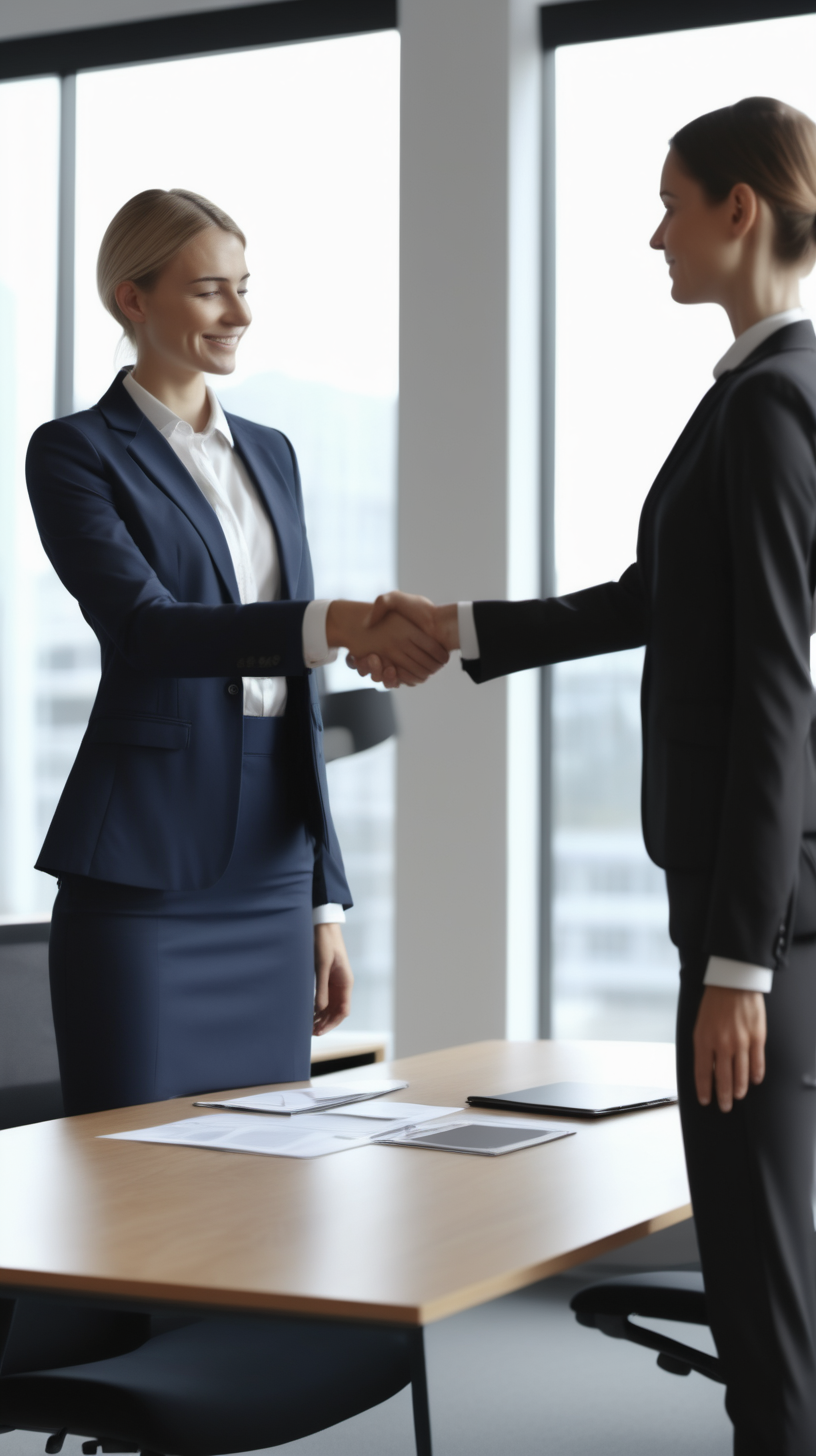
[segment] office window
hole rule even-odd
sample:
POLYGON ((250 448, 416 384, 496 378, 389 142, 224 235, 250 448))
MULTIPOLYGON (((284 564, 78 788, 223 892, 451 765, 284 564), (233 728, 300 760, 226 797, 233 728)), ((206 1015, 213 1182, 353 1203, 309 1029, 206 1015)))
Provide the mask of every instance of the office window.
MULTIPOLYGON (((74 408, 92 405, 132 354, 95 294, 95 263, 102 232, 123 201, 144 188, 182 186, 209 196, 231 213, 246 233, 253 323, 240 349, 235 375, 214 383, 226 409, 285 430, 299 455, 318 595, 369 598, 394 583, 397 393, 399 40, 396 32, 386 32, 83 72, 76 79, 74 408)), ((21 914, 50 907, 55 882, 18 866, 32 864, 86 724, 99 676, 95 638, 45 562, 22 495, 18 534, 36 568, 36 607, 17 657, 5 652, 30 703, 31 733, 7 693, 2 733, 15 732, 31 758, 28 777, 13 785, 19 812, 13 832, 4 909, 21 914)), ((33 428, 53 413, 59 81, 1 88, 5 143, 0 142, 0 176, 27 216, 26 234, 0 245, 0 284, 25 306, 26 332, 10 373, 28 393, 17 418, 19 486, 25 445, 33 428), (35 251, 39 289, 33 318, 29 277, 20 271, 35 251), (33 350, 39 369, 32 371, 24 349, 33 350)), ((356 902, 346 932, 358 983, 352 1026, 376 1030, 390 1027, 393 897, 394 744, 328 766, 335 817, 356 902)), ((325 671, 330 692, 364 686, 340 661, 325 671)), ((3 767, 19 763, 4 742, 3 767)))
MULTIPOLYGON (((76 394, 80 407, 99 397, 129 352, 119 346, 120 331, 98 304, 95 287, 95 256, 105 227, 123 201, 144 188, 182 186, 210 197, 234 217, 246 234, 253 322, 240 347, 235 375, 214 384, 226 409, 286 431, 299 457, 318 595, 368 599, 395 581, 398 264, 398 191, 399 39, 394 31, 369 35, 87 73, 77 80, 76 394), (217 98, 217 120, 199 125, 202 97, 217 98)), ((357 980, 351 1027, 380 1030, 390 1028, 393 906, 394 745, 392 741, 362 755, 328 766, 333 810, 356 905, 347 922, 347 941, 357 980)), ((364 686, 340 661, 326 671, 326 687, 335 691, 364 686)))
POLYGON ((59 143, 59 81, 47 78, 0 84, 0 194, 3 200, 3 226, 0 232, 0 327, 4 344, 0 356, 0 659, 3 669, 0 710, 0 915, 28 911, 51 903, 33 864, 49 809, 51 780, 59 774, 63 743, 72 733, 60 687, 66 675, 65 644, 52 622, 52 576, 31 519, 25 487, 24 460, 30 434, 53 410, 55 360, 59 143))
MULTIPOLYGON (((557 591, 566 592, 619 576, 634 558, 639 510, 655 474, 697 402, 712 382, 711 369, 731 341, 727 318, 713 307, 682 308, 672 302, 663 255, 649 251, 648 242, 662 214, 657 188, 669 137, 692 117, 749 95, 774 95, 816 116, 816 16, 804 17, 565 47, 556 52, 557 244, 556 551, 557 591)), ((641 837, 639 808, 640 748, 639 694, 641 650, 559 666, 553 675, 553 842, 553 1017, 556 1036, 673 1039, 678 957, 668 938, 664 876, 647 858, 641 837)), ((811 277, 802 290, 806 308, 816 307, 816 285, 811 277)))

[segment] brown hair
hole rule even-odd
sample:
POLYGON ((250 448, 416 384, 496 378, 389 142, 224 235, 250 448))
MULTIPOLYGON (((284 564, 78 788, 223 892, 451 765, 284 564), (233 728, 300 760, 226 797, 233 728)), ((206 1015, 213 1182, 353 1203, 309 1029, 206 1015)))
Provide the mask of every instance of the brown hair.
POLYGON ((146 291, 153 287, 162 269, 178 251, 198 233, 213 225, 237 236, 246 247, 246 236, 228 214, 202 196, 183 189, 151 189, 135 195, 117 212, 106 230, 100 248, 97 265, 97 287, 103 305, 122 327, 128 338, 135 343, 134 327, 118 307, 114 292, 121 282, 130 281, 146 291))
POLYGON ((711 202, 722 203, 737 183, 748 184, 770 206, 776 226, 775 248, 779 259, 791 263, 803 260, 816 248, 816 125, 807 115, 773 98, 751 97, 696 118, 677 132, 669 141, 681 165, 702 187, 711 202))

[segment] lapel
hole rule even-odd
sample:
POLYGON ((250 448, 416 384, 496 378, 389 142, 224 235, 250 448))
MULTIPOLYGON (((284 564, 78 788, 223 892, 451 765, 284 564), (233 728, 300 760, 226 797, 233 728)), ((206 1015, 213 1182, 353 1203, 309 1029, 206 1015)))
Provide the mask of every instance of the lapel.
POLYGON ((216 515, 198 486, 161 433, 149 422, 121 384, 123 370, 97 406, 110 426, 125 437, 123 442, 126 450, 152 482, 175 502, 199 533, 210 555, 230 601, 240 605, 240 595, 227 542, 216 515))
POLYGON ((699 438, 701 430, 722 402, 729 385, 745 371, 770 356, 790 351, 813 350, 816 344, 813 326, 809 320, 802 320, 779 329, 749 354, 740 365, 720 375, 696 408, 661 468, 645 500, 641 518, 641 529, 647 524, 658 501, 682 459, 699 438))
POLYGON ((277 540, 281 571, 281 597, 291 599, 296 591, 300 573, 303 548, 303 527, 295 499, 285 477, 271 451, 264 450, 250 423, 228 413, 227 418, 232 432, 235 447, 247 468, 269 513, 277 540))

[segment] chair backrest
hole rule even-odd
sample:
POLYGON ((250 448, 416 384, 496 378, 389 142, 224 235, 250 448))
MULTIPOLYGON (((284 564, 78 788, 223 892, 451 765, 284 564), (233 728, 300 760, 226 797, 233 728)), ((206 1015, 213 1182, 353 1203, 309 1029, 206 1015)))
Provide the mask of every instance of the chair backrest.
POLYGON ((0 1129, 60 1117, 63 1113, 56 1044, 51 1009, 48 975, 48 942, 49 926, 47 922, 21 922, 17 924, 0 923, 0 1129))

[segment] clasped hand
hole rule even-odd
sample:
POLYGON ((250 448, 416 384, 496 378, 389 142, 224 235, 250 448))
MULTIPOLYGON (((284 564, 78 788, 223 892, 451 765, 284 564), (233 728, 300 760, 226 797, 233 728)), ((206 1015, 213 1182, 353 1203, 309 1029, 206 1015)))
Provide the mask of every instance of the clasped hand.
POLYGON ((451 650, 459 645, 456 605, 436 607, 427 598, 394 591, 381 596, 372 604, 336 600, 331 603, 327 614, 326 633, 329 646, 349 648, 347 663, 360 674, 388 687, 413 686, 423 682, 447 663, 451 650))
POLYGON ((447 663, 451 650, 459 646, 457 609, 455 604, 438 607, 423 597, 395 591, 379 596, 373 604, 338 601, 331 602, 327 618, 327 639, 330 646, 344 646, 349 649, 346 663, 360 674, 390 688, 421 683, 447 663))

